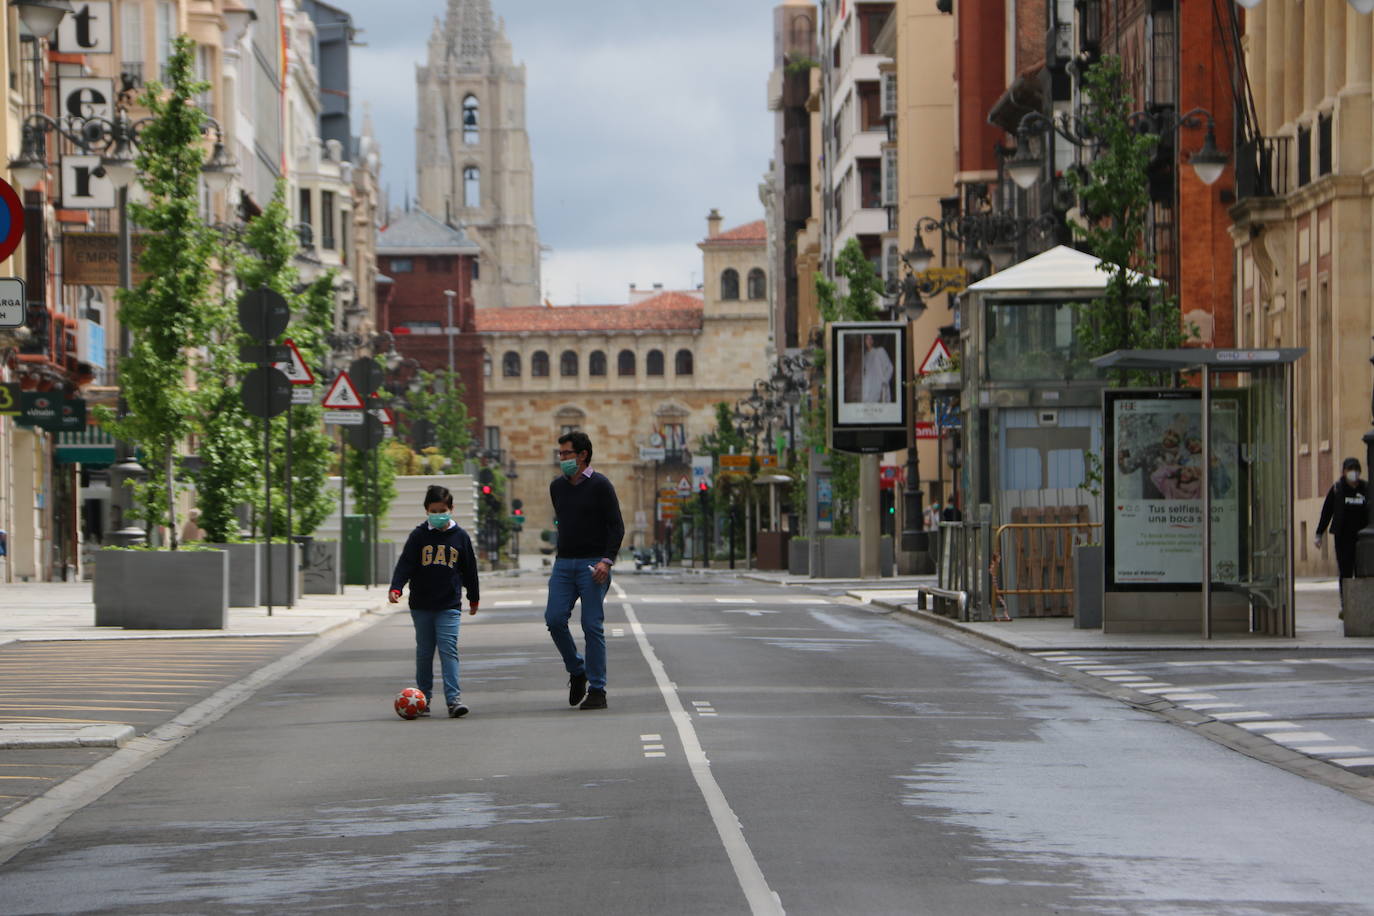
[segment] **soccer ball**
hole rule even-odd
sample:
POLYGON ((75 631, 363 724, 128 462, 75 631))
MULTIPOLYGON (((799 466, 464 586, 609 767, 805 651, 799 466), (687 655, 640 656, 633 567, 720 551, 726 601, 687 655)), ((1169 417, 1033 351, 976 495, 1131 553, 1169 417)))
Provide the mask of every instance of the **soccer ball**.
POLYGON ((414 719, 427 709, 428 703, 423 692, 419 688, 410 687, 402 690, 396 697, 394 701, 394 709, 401 718, 408 720, 414 719))

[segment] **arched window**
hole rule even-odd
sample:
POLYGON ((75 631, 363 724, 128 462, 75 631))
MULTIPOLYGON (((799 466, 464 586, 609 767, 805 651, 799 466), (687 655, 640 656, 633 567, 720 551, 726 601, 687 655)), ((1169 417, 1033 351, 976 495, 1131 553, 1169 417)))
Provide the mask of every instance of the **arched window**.
POLYGON ((507 351, 503 356, 503 376, 509 378, 519 377, 521 374, 521 359, 519 353, 515 351, 507 351))
POLYGON ((531 358, 531 373, 532 377, 548 377, 549 373, 549 355, 544 351, 540 350, 535 352, 531 358))
POLYGON ((688 375, 692 375, 694 371, 694 367, 693 356, 690 350, 683 349, 679 349, 675 356, 675 373, 680 376, 688 375))
POLYGON ((480 170, 474 166, 469 166, 464 169, 463 199, 465 208, 477 208, 481 206, 480 170))
POLYGON ((463 139, 465 144, 472 145, 477 144, 479 140, 479 103, 475 96, 469 95, 463 100, 463 139))
POLYGON ((758 300, 766 298, 766 276, 764 271, 760 268, 755 268, 749 271, 747 282, 747 291, 748 299, 753 300, 758 300))
POLYGON ((791 27, 792 43, 793 47, 802 51, 813 48, 814 32, 810 17, 806 15, 797 15, 792 18, 791 27))
POLYGON ((663 376, 664 372, 664 356, 661 350, 654 349, 649 351, 646 358, 646 376, 663 376))
POLYGON ((490 352, 484 352, 483 357, 483 372, 484 378, 491 378, 493 373, 493 360, 490 352))
POLYGON ((603 351, 598 350, 592 352, 589 358, 589 375, 603 377, 607 375, 607 358, 603 351))
POLYGON ((560 375, 564 377, 574 377, 578 375, 579 366, 577 354, 571 350, 564 350, 560 357, 560 375))
POLYGON ((721 300, 739 300, 739 276, 737 270, 730 268, 722 272, 721 277, 721 300))
POLYGON ((618 374, 621 376, 634 376, 636 373, 636 359, 633 351, 627 349, 621 351, 618 355, 618 374))

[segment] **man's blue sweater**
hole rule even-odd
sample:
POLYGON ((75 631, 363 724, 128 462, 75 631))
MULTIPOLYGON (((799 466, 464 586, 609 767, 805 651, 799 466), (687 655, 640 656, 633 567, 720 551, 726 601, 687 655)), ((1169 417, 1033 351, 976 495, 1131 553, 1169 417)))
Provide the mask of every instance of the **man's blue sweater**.
POLYGON ((564 475, 552 480, 550 491, 557 528, 557 556, 563 558, 587 558, 615 560, 624 536, 624 525, 617 496, 613 486, 605 475, 595 472, 574 486, 564 475))
POLYGON ((409 605, 412 610, 448 610, 461 608, 460 588, 465 590, 470 604, 480 601, 476 558, 469 535, 453 521, 446 530, 436 530, 426 521, 417 526, 409 535, 393 574, 391 590, 400 592, 409 581, 410 587, 409 605))

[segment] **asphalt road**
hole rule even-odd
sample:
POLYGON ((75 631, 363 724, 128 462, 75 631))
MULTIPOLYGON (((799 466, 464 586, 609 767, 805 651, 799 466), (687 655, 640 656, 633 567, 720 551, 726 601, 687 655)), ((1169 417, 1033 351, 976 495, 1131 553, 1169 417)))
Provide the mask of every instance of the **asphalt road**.
POLYGON ((817 913, 1374 914, 1374 818, 1368 805, 1012 659, 824 595, 725 578, 621 574, 608 613, 611 709, 586 713, 566 706, 566 679, 542 625, 542 593, 536 582, 491 584, 478 617, 464 617, 460 644, 468 718, 401 721, 390 709, 391 696, 409 682, 411 631, 405 615, 392 617, 301 667, 141 770, 0 868, 0 913, 35 913, 817 913))

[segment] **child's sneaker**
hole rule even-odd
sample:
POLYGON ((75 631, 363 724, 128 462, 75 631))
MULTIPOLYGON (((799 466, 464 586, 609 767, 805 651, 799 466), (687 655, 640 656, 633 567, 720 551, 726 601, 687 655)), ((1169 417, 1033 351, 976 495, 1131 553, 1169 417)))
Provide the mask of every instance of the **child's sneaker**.
POLYGON ((469 708, 461 702, 456 702, 448 707, 448 715, 452 718, 460 718, 466 716, 469 712, 469 708))

